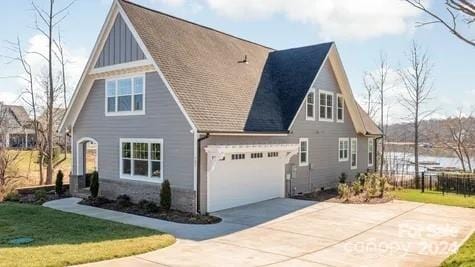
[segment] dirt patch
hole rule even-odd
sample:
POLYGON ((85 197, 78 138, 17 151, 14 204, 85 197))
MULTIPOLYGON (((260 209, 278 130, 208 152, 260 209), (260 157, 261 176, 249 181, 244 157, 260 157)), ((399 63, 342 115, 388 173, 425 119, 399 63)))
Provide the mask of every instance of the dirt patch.
POLYGON ((157 207, 152 211, 146 207, 148 205, 141 205, 133 203, 124 204, 120 204, 116 201, 111 200, 99 197, 100 198, 92 199, 94 198, 83 199, 79 204, 92 206, 110 210, 118 211, 142 216, 164 220, 178 223, 189 224, 213 224, 221 222, 221 218, 215 216, 207 215, 203 215, 186 212, 175 210, 167 210, 157 207))

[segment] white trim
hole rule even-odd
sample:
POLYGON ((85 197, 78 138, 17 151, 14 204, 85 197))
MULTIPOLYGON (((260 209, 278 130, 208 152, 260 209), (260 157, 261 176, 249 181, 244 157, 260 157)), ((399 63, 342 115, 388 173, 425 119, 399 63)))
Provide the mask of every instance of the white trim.
POLYGON ((156 69, 156 70, 172 96, 190 125, 193 131, 197 129, 195 125, 179 100, 176 94, 173 90, 156 62, 153 58, 140 37, 137 32, 135 28, 126 14, 122 7, 117 2, 117 0, 114 0, 118 7, 119 11, 124 21, 131 32, 142 51, 146 56, 147 58, 151 60, 156 69))
POLYGON ((148 59, 143 59, 145 60, 140 60, 134 61, 118 64, 106 66, 104 67, 94 68, 88 73, 91 75, 99 74, 101 73, 117 71, 125 69, 134 68, 145 67, 154 64, 148 59))
POLYGON ((120 138, 119 147, 119 176, 121 179, 125 179, 148 182, 161 183, 164 181, 164 171, 163 167, 164 155, 164 150, 163 139, 159 138, 120 138), (131 173, 133 170, 133 143, 148 143, 148 177, 144 176, 134 175, 129 175, 123 174, 123 169, 122 146, 123 143, 130 143, 131 145, 130 151, 131 155, 131 173), (151 177, 151 163, 152 162, 151 157, 151 144, 160 144, 160 177, 151 177))
POLYGON ((106 117, 113 116, 121 116, 146 115, 146 77, 145 73, 137 75, 133 75, 117 76, 113 78, 109 78, 105 80, 104 91, 104 113, 106 117), (115 82, 115 105, 116 111, 118 108, 118 80, 127 79, 131 79, 131 108, 133 109, 135 104, 134 99, 135 101, 134 88, 134 78, 139 78, 139 77, 143 78, 143 84, 142 93, 143 101, 142 106, 143 104, 142 110, 134 111, 122 111, 108 112, 108 105, 107 86, 108 82, 113 81, 115 82))
POLYGON ((99 168, 98 162, 99 154, 99 144, 96 139, 89 137, 81 137, 76 143, 76 170, 76 174, 79 175, 84 175, 83 171, 84 169, 84 162, 82 162, 81 168, 79 168, 80 164, 80 160, 84 161, 84 155, 79 155, 79 152, 83 152, 84 154, 84 150, 79 148, 80 145, 85 142, 91 142, 96 144, 96 154, 95 161, 97 171, 99 168))
POLYGON ((344 137, 346 138, 339 138, 338 141, 338 161, 341 162, 347 162, 349 160, 350 152, 350 142, 348 137, 344 137), (341 158, 340 155, 341 146, 341 142, 346 142, 347 147, 346 148, 346 158, 341 158))
MULTIPOLYGON (((332 45, 324 59, 311 84, 308 90, 309 90, 312 88, 316 81, 328 58, 330 54, 330 52, 334 47, 335 46, 333 43, 332 45)), ((288 128, 289 132, 293 126, 301 110, 304 105, 305 101, 302 101, 297 111, 288 128)))
MULTIPOLYGON (((200 137, 200 136, 196 131, 192 131, 193 137, 193 181, 194 191, 197 191, 197 186, 198 188, 197 181, 198 172, 200 169, 198 165, 198 151, 197 153, 198 147, 198 140, 200 137)), ((201 197, 197 195, 197 198, 201 197)))
POLYGON ((368 153, 367 157, 368 161, 368 167, 373 167, 374 165, 374 154, 375 156, 374 149, 374 138, 368 138, 368 153), (370 165, 369 159, 370 159, 369 155, 371 152, 371 163, 370 165), (371 150, 370 148, 371 145, 371 150))
POLYGON ((336 96, 336 102, 335 106, 336 122, 340 123, 344 123, 345 113, 345 100, 343 94, 337 93, 336 96), (338 111, 339 107, 338 106, 339 98, 341 98, 343 102, 342 105, 342 119, 339 119, 338 116, 338 111))
POLYGON ((334 92, 320 89, 318 91, 318 109, 319 113, 318 115, 319 121, 326 122, 333 122, 334 120, 335 97, 334 92), (321 107, 321 98, 320 100, 321 94, 324 94, 325 96, 325 110, 328 108, 327 103, 327 99, 326 99, 328 95, 331 95, 332 99, 331 108, 332 112, 331 113, 331 118, 327 118, 327 112, 325 112, 325 118, 321 118, 321 113, 320 115, 321 107))
POLYGON ((357 138, 351 138, 350 141, 350 168, 353 170, 358 168, 358 147, 357 138), (355 166, 353 166, 353 161, 352 157, 353 153, 356 155, 355 158, 355 166), (353 142, 355 142, 355 148, 354 150, 352 146, 353 142))
POLYGON ((287 136, 290 134, 288 133, 249 133, 243 132, 241 133, 209 133, 210 136, 287 136))
POLYGON ((315 89, 313 88, 311 88, 308 92, 305 98, 305 106, 306 120, 309 121, 315 121, 315 116, 316 116, 315 112, 316 98, 315 89), (312 106, 313 110, 313 116, 311 117, 308 116, 308 96, 311 94, 313 94, 313 102, 312 106))
MULTIPOLYGON (((64 131, 64 127, 67 120, 75 102, 81 88, 85 80, 88 75, 93 63, 95 63, 106 41, 109 32, 113 25, 115 19, 118 13, 117 6, 119 5, 117 1, 114 1, 112 4, 104 23, 99 34, 97 38, 93 49, 91 52, 86 65, 77 84, 66 111, 65 115, 62 120, 59 127, 60 131, 64 131), (107 31, 107 35, 105 34, 107 31)), ((87 98, 87 94, 84 98, 83 102, 78 109, 71 124, 71 128, 75 123, 78 115, 82 108, 81 108, 87 98)), ((88 91, 87 93, 88 95, 90 90, 89 86, 84 89, 88 91)))
POLYGON ((299 146, 298 148, 299 166, 308 166, 309 162, 309 143, 308 138, 299 138, 299 146), (301 152, 302 154, 301 148, 302 142, 306 142, 306 152, 305 150, 306 156, 306 162, 302 162, 301 159, 301 152))

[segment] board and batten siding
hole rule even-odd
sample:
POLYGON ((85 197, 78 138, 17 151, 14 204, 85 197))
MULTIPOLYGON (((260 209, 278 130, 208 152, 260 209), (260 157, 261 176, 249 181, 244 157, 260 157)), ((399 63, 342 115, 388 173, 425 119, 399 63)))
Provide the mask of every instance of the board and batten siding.
POLYGON ((145 59, 145 56, 122 17, 118 15, 104 44, 103 49, 97 60, 95 67, 98 68, 118 64, 135 61, 141 60, 145 59))
MULTIPOLYGON (((291 143, 295 144, 299 143, 299 138, 308 138, 309 144, 309 166, 299 166, 298 155, 292 157, 289 164, 286 168, 288 173, 291 164, 297 166, 296 178, 292 180, 292 189, 294 193, 303 193, 323 187, 327 188, 336 186, 338 182, 338 178, 342 172, 346 173, 350 182, 359 172, 366 172, 368 168, 368 137, 362 136, 357 134, 346 106, 344 112, 344 123, 340 123, 336 122, 336 114, 334 109, 334 122, 318 121, 319 111, 319 98, 318 89, 334 92, 334 108, 336 104, 336 94, 341 92, 330 63, 327 61, 322 68, 316 80, 312 86, 315 90, 316 95, 315 104, 315 121, 306 121, 305 105, 298 113, 290 134, 285 136, 211 136, 202 143, 203 148, 208 145, 239 144, 264 144, 281 143, 279 144, 291 143), (350 164, 350 160, 343 162, 339 162, 338 157, 338 142, 340 137, 357 138, 358 145, 357 168, 352 170, 350 164)), ((201 152, 201 169, 200 198, 202 208, 206 208, 207 172, 207 153, 202 149, 201 152)), ((286 195, 289 190, 287 182, 286 189, 286 195)))
MULTIPOLYGON (((145 115, 119 116, 105 116, 105 80, 96 80, 93 85, 75 124, 73 128, 73 155, 76 155, 76 145, 79 140, 84 137, 94 138, 98 143, 98 171, 101 179, 113 179, 127 180, 120 178, 120 138, 163 138, 163 178, 170 180, 172 187, 194 190, 194 136, 191 132, 191 127, 162 80, 156 72, 151 72, 145 74, 145 115)), ((73 159, 73 173, 77 173, 76 158, 73 159)))

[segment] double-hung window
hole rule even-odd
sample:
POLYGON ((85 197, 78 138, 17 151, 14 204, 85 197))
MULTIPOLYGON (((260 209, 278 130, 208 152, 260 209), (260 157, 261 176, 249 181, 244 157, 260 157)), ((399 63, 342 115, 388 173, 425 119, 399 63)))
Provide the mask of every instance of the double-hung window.
POLYGON ((356 169, 357 167, 357 138, 351 138, 351 169, 356 169))
POLYGON ((306 119, 309 120, 315 120, 315 92, 312 88, 307 95, 306 100, 306 119))
POLYGON ((145 114, 144 102, 145 84, 145 79, 143 75, 125 78, 111 79, 106 81, 106 116, 123 115, 140 115, 145 114))
POLYGON ((319 120, 322 121, 333 121, 333 93, 331 92, 320 90, 319 93, 319 120))
POLYGON ((341 162, 348 161, 349 155, 349 138, 339 138, 338 154, 339 162, 341 162))
POLYGON ((372 138, 368 138, 368 167, 372 167, 374 164, 374 139, 372 138))
POLYGON ((162 139, 120 139, 120 177, 125 178, 152 181, 157 181, 161 182, 163 177, 163 160, 162 155, 163 143, 162 139))
POLYGON ((302 166, 307 166, 308 164, 308 142, 308 138, 300 138, 299 141, 299 165, 302 166))
POLYGON ((337 94, 336 113, 337 118, 337 122, 344 122, 344 99, 343 95, 339 94, 337 94))

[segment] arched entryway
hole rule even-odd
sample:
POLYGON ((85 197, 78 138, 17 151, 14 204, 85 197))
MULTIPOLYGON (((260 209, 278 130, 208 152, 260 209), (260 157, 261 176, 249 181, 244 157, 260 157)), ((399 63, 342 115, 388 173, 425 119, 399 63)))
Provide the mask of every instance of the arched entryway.
POLYGON ((76 170, 78 178, 78 190, 90 187, 90 176, 94 171, 98 171, 98 154, 99 150, 98 143, 94 138, 85 137, 80 139, 77 143, 77 150, 76 156, 77 162, 77 166, 76 170))

